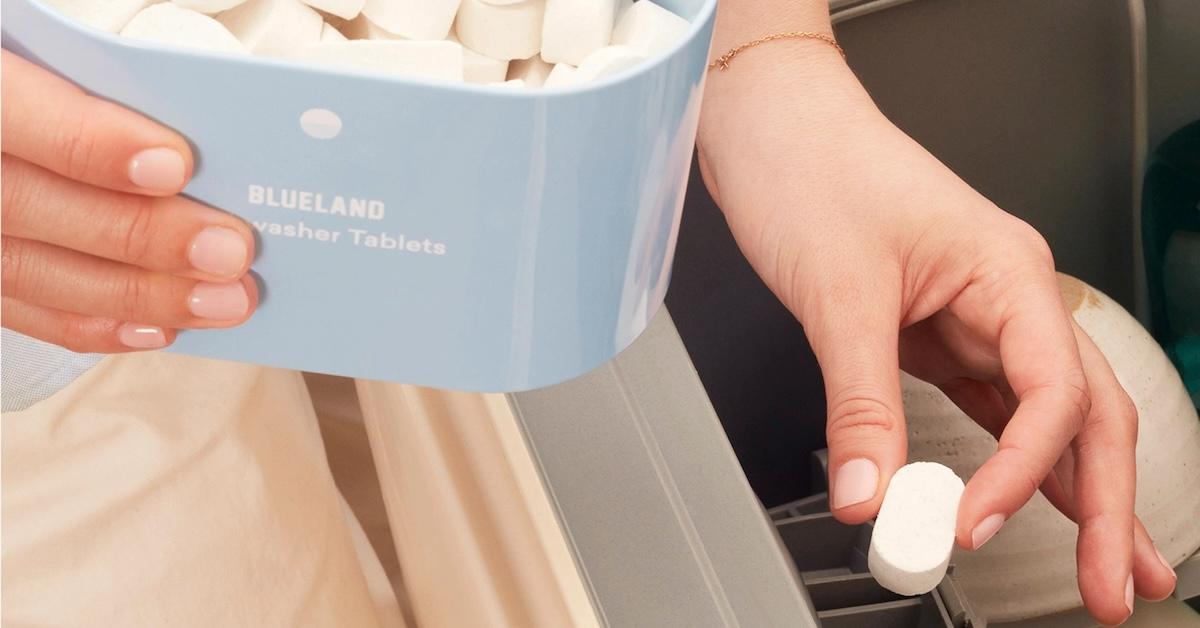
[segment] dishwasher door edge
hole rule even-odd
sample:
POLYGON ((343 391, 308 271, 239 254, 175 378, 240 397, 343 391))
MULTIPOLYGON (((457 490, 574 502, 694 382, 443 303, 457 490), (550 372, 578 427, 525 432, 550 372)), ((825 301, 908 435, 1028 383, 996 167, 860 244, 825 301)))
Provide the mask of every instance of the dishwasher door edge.
POLYGON ((662 309, 644 334, 620 356, 583 377, 549 388, 509 396, 601 621, 605 626, 722 627, 819 626, 812 604, 761 505, 751 489, 666 310, 662 309))

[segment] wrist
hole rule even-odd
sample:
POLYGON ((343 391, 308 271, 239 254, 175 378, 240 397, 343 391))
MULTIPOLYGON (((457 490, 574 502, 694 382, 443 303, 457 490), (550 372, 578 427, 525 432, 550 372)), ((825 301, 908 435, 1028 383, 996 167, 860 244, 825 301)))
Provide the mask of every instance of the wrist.
MULTIPOLYGON (((858 115, 875 110, 875 106, 837 50, 824 41, 810 39, 781 39, 744 51, 733 60, 728 69, 715 68, 709 71, 706 83, 699 138, 709 152, 719 150, 726 131, 773 132, 784 126, 792 131, 803 131, 803 136, 791 140, 800 140, 818 135, 830 127, 824 123, 850 115, 858 115)), ((725 50, 714 50, 713 58, 724 54, 725 50)))
POLYGON ((823 41, 796 39, 775 41, 745 51, 735 59, 727 70, 712 69, 708 76, 698 138, 698 149, 706 181, 715 195, 719 180, 745 181, 760 178, 743 176, 754 171, 760 175, 774 168, 785 167, 791 171, 787 176, 818 172, 862 149, 862 136, 893 126, 884 118, 835 48, 823 41))
POLYGON ((831 29, 827 0, 722 0, 718 3, 716 24, 712 45, 712 56, 716 57, 735 46, 780 31, 812 31, 830 33, 831 29))

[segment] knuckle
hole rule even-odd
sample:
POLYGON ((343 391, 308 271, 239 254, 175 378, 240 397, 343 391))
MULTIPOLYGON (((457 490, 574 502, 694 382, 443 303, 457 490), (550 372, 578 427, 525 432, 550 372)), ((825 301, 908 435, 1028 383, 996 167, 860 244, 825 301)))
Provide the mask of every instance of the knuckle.
POLYGON ((1064 382, 1062 387, 1063 395, 1067 397, 1067 401, 1075 410, 1076 417, 1079 417, 1079 423, 1082 424, 1092 412, 1092 394, 1088 391, 1086 382, 1079 378, 1069 378, 1064 382))
POLYGON ((85 177, 99 157, 98 152, 100 148, 97 136, 92 130, 90 122, 92 116, 88 115, 89 107, 71 107, 66 109, 58 119, 59 125, 54 135, 53 146, 54 154, 61 155, 62 174, 72 179, 80 180, 85 177))
POLYGON ((27 242, 18 239, 5 237, 0 255, 0 284, 5 295, 19 295, 28 298, 36 296, 39 281, 33 266, 29 263, 30 259, 27 242))
POLYGON ((1122 390, 1119 399, 1117 411, 1117 416, 1120 421, 1121 425, 1125 426, 1126 431, 1134 443, 1137 439, 1140 422, 1139 412, 1136 405, 1127 393, 1122 390))
POLYGON ((1139 412, 1135 403, 1127 392, 1122 389, 1117 397, 1117 406, 1116 411, 1123 423, 1131 424, 1136 427, 1139 422, 1139 412))
POLYGON ((1127 393, 1122 390, 1111 402, 1102 407, 1097 406, 1088 419, 1088 429, 1081 433, 1080 438, 1085 446, 1091 446, 1102 443, 1109 446, 1123 446, 1136 441, 1139 421, 1137 408, 1127 393))
POLYGON ((139 266, 145 266, 150 262, 154 241, 154 210, 148 200, 138 199, 129 199, 133 206, 131 211, 115 221, 115 231, 113 241, 117 243, 120 259, 129 263, 139 266))
POLYGON ((1030 255, 1052 269, 1054 265, 1053 252, 1047 240, 1036 228, 1024 221, 1017 220, 1017 237, 1030 255))
POLYGON ((853 395, 837 399, 828 412, 827 437, 833 439, 863 432, 864 430, 885 433, 893 432, 899 426, 899 419, 886 403, 871 395, 853 395))
POLYGON ((1066 377, 1061 385, 1060 390, 1066 401, 1075 411, 1075 416, 1080 426, 1091 415, 1092 399, 1082 372, 1074 375, 1066 377))
POLYGON ((0 189, 2 193, 0 200, 4 209, 4 222, 10 225, 25 225, 31 222, 31 214, 44 205, 44 201, 40 196, 40 192, 45 187, 32 184, 30 174, 30 167, 20 160, 4 155, 2 162, 2 168, 4 175, 0 180, 0 189))
POLYGON ((1078 523, 1081 535, 1091 534, 1111 538, 1131 538, 1133 534, 1133 519, 1131 513, 1106 509, 1080 513, 1078 523))
POLYGON ((1014 444, 1001 442, 994 457, 998 460, 1010 459, 1014 463, 1008 466, 1013 470, 1009 477, 1009 481, 1015 481, 1022 495, 1031 496, 1039 489, 1045 477, 1037 475, 1035 471, 1027 461, 1029 457, 1025 451, 1019 446, 1014 444))
POLYGON ((1065 373, 1057 380, 1036 385, 1022 391, 1021 398, 1025 399, 1036 396, 1043 396, 1052 404, 1059 407, 1066 407, 1070 409, 1069 416, 1065 417, 1071 421, 1070 427, 1074 432, 1078 432, 1086 421, 1090 420, 1092 415, 1092 398, 1087 381, 1081 370, 1076 369, 1065 373))
POLYGON ((89 353, 97 351, 98 344, 93 328, 85 319, 78 317, 66 317, 58 327, 59 345, 75 353, 89 353))
POLYGON ((154 313, 154 297, 155 291, 153 281, 143 273, 133 273, 129 276, 121 279, 117 285, 116 295, 119 300, 121 316, 124 320, 150 320, 149 314, 154 313))
POLYGON ((1136 431, 1139 419, 1138 414, 1138 409, 1128 394, 1123 389, 1114 394, 1110 406, 1102 412, 1096 411, 1096 420, 1110 421, 1123 432, 1127 432, 1132 429, 1136 431))
MULTIPOLYGON (((22 259, 20 253, 21 245, 15 240, 8 238, 3 238, 3 245, 0 249, 0 275, 6 288, 9 284, 12 279, 20 275, 22 259)), ((8 292, 7 288, 4 292, 8 292)))

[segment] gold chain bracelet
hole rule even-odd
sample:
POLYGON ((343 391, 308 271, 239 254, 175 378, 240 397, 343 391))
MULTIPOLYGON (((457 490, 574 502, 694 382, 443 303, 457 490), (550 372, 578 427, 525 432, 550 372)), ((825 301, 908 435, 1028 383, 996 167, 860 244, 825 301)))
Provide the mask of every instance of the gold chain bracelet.
POLYGON ((786 39, 809 39, 822 41, 832 46, 845 58, 845 52, 833 36, 825 33, 804 31, 789 31, 765 36, 755 40, 744 43, 731 49, 708 65, 709 70, 716 68, 723 70, 728 69, 732 59, 745 50, 771 41, 786 39))

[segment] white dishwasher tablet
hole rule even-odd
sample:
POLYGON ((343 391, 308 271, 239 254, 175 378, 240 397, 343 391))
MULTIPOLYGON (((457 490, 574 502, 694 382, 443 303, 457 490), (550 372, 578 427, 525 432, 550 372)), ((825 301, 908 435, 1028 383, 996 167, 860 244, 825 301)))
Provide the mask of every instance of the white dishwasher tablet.
POLYGON ((217 19, 222 23, 254 54, 283 57, 292 55, 301 48, 319 41, 322 33, 324 21, 321 15, 299 0, 250 0, 234 8, 218 15, 217 19))
POLYGON ((495 59, 463 47, 463 81, 470 83, 479 83, 483 84, 501 82, 506 80, 509 62, 495 59))
POLYGON ((460 0, 367 0, 361 12, 374 23, 385 30, 408 39, 419 40, 440 40, 445 38, 449 32, 459 8, 460 0))
POLYGON ((668 10, 648 0, 640 0, 621 12, 617 20, 611 39, 611 44, 629 46, 645 56, 650 57, 663 53, 674 44, 685 39, 690 27, 689 22, 668 10))
POLYGON ((311 7, 344 19, 351 19, 357 16, 362 10, 364 6, 365 0, 303 0, 303 2, 311 7))
POLYGON ((184 9, 170 3, 162 3, 150 6, 138 13, 120 32, 121 36, 133 39, 225 52, 244 53, 247 49, 224 26, 212 18, 195 11, 184 9))
POLYGON ((954 472, 941 464, 930 462, 915 462, 900 468, 891 479, 873 530, 868 556, 868 566, 871 574, 882 587, 902 595, 920 595, 933 590, 945 576, 954 543, 957 512, 964 484, 954 472))
POLYGON ((386 31, 372 22, 364 15, 360 15, 352 20, 345 23, 344 27, 341 29, 348 39, 396 40, 404 38, 386 31))
POLYGON ((464 82, 485 84, 489 83, 502 82, 506 80, 509 62, 493 59, 463 47, 463 78, 464 82))
POLYGON ((148 6, 152 4, 157 0, 109 0, 101 3, 96 0, 45 0, 48 5, 74 20, 105 31, 116 33, 123 29, 135 15, 148 6))
POLYGON ((574 84, 580 82, 577 76, 578 72, 575 66, 560 63, 553 66, 543 83, 542 87, 560 87, 574 84))
POLYGON ((369 40, 354 40, 342 42, 317 43, 304 48, 295 55, 296 59, 314 64, 368 70, 414 77, 452 81, 463 81, 463 59, 462 48, 459 44, 447 41, 369 40))
POLYGON ((181 8, 208 14, 213 14, 228 10, 241 4, 247 0, 171 0, 173 4, 181 8))
POLYGON ((541 57, 549 63, 568 63, 574 65, 580 64, 586 56, 597 49, 610 44, 618 0, 545 0, 545 9, 542 32, 541 57))
POLYGON ((455 27, 457 36, 465 46, 489 57, 505 60, 525 59, 534 56, 540 51, 545 0, 527 0, 507 5, 493 5, 480 0, 462 0, 455 27))
MULTIPOLYGON (((505 81, 508 73, 509 61, 495 59, 471 50, 469 47, 463 46, 463 80, 468 83, 485 84, 501 83, 505 81)), ((447 41, 461 43, 453 31, 447 36, 447 41)))
POLYGON ((540 56, 536 55, 527 59, 515 60, 510 63, 507 76, 508 79, 521 79, 528 87, 539 87, 543 85, 551 72, 554 66, 545 62, 540 56))
POLYGON ((574 78, 576 82, 588 82, 643 63, 647 59, 630 47, 617 45, 602 47, 588 55, 577 67, 574 78))

